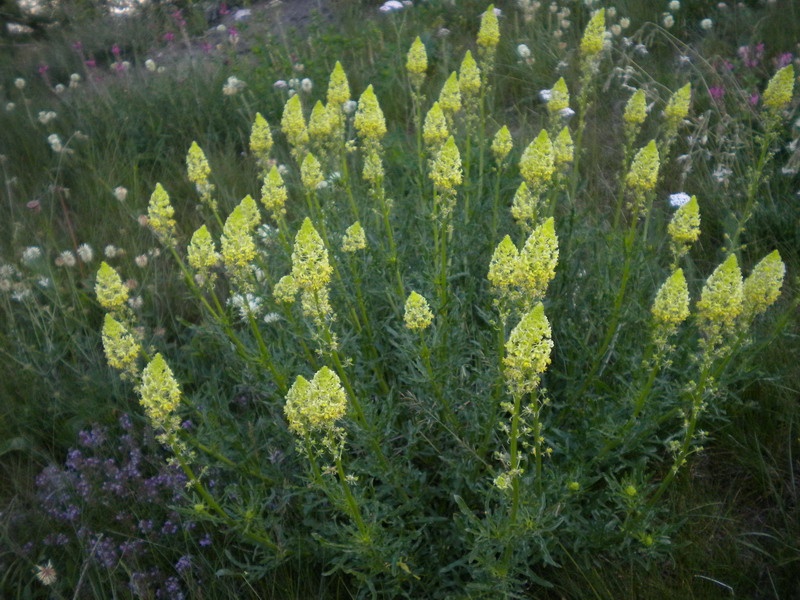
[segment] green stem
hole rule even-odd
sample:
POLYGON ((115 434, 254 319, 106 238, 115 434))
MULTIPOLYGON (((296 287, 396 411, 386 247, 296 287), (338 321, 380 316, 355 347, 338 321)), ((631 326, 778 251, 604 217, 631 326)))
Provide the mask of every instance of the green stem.
MULTIPOLYGON (((510 436, 510 461, 509 465, 512 478, 512 502, 509 514, 508 526, 509 534, 515 530, 520 501, 520 477, 518 472, 520 460, 518 452, 518 446, 519 428, 522 394, 518 393, 514 395, 514 407, 512 417, 512 426, 510 436)), ((502 562, 502 572, 507 574, 510 564, 513 544, 510 539, 506 545, 502 562)))
POLYGON ((346 478, 343 467, 340 453, 336 458, 336 467, 340 482, 350 514, 357 526, 362 537, 362 541, 366 543, 370 543, 370 535, 362 516, 360 508, 353 495, 346 478))

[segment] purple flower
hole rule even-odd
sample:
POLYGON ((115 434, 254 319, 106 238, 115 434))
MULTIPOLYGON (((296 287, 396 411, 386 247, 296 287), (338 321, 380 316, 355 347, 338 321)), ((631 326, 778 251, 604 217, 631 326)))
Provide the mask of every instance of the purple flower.
POLYGON ((210 536, 209 534, 205 534, 199 541, 199 545, 202 547, 207 547, 213 544, 210 536))
POLYGON ((91 58, 87 60, 86 59, 85 64, 90 68, 95 68, 97 65, 96 60, 93 58, 91 58))
POLYGON ((49 70, 49 66, 45 64, 41 64, 38 68, 38 72, 43 75, 47 73, 49 70))
POLYGON ((793 53, 783 53, 779 55, 776 59, 776 68, 780 69, 788 65, 792 62, 793 58, 793 53))
POLYGON ((725 93, 725 88, 721 86, 714 86, 709 89, 709 93, 711 97, 714 101, 721 101, 725 93))
POLYGON ((191 555, 185 555, 180 557, 175 566, 176 571, 182 574, 186 571, 190 570, 192 565, 191 559, 191 555))
POLYGON ((83 45, 81 41, 76 41, 72 43, 72 48, 76 51, 81 51, 83 47, 83 45))
POLYGON ((163 37, 164 41, 165 41, 169 43, 173 41, 175 36, 175 35, 172 31, 165 33, 163 37))
POLYGON ((753 92, 748 98, 748 102, 750 106, 756 106, 761 98, 757 92, 753 92))
POLYGON ((114 44, 111 49, 112 54, 117 58, 119 58, 121 54, 121 50, 118 44, 114 44))

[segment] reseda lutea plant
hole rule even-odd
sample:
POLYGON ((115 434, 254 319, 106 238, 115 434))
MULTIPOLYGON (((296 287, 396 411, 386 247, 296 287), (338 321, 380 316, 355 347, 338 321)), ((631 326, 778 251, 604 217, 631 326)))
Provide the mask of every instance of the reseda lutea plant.
POLYGON ((260 199, 275 227, 265 224, 258 203, 248 195, 223 220, 212 169, 200 147, 192 143, 187 160, 189 178, 197 188, 206 222, 190 236, 182 231, 166 190, 157 184, 147 211, 150 229, 172 255, 204 317, 193 353, 220 365, 260 399, 244 421, 187 371, 179 353, 143 347, 120 275, 104 263, 97 275, 97 298, 107 313, 102 335, 108 363, 131 382, 150 421, 186 477, 198 518, 224 527, 254 546, 260 574, 293 556, 356 580, 360 595, 388 597, 510 596, 532 582, 549 586, 547 570, 570 556, 666 553, 673 526, 659 501, 690 456, 701 449, 703 415, 716 405, 732 358, 746 351, 754 322, 778 298, 785 270, 776 250, 743 277, 737 254, 729 252, 691 302, 699 287, 690 253, 701 232, 702 199, 686 197, 667 224, 654 204, 665 164, 690 108, 691 86, 676 91, 651 129, 659 134, 642 144, 638 137, 646 116, 643 93, 634 92, 622 118, 624 134, 615 213, 607 215, 612 249, 580 267, 613 274, 610 290, 563 277, 578 255, 571 244, 578 225, 567 214, 591 210, 582 190, 581 154, 596 80, 609 55, 603 10, 593 13, 578 49, 577 126, 570 129, 570 84, 561 77, 550 91, 541 128, 518 158, 520 180, 514 198, 502 198, 499 178, 513 178, 514 142, 507 127, 494 124, 491 85, 500 33, 492 6, 483 15, 477 42, 477 64, 468 50, 458 73, 451 73, 422 119, 429 60, 419 37, 407 56, 408 105, 418 159, 391 165, 413 184, 404 186, 386 171, 389 130, 376 89, 365 87, 355 112, 346 110, 351 94, 344 68, 335 64, 326 99, 309 108, 297 94, 287 101, 276 141, 266 116, 256 114, 249 146, 262 183, 260 199), (632 330, 648 332, 626 346, 628 372, 608 374, 611 355, 622 353, 616 341, 632 330), (237 493, 218 493, 208 485, 206 469, 224 468, 237 493), (600 314, 588 316, 577 308, 602 292, 611 298, 600 314), (293 162, 280 167, 269 157, 284 142, 293 162), (491 218, 491 237, 472 227, 480 214, 491 218), (651 240, 667 241, 665 255, 652 258, 651 240), (189 415, 198 429, 190 434, 177 424, 189 415), (494 177, 487 177, 486 149, 494 156, 494 177), (566 325, 589 333, 580 345, 566 325), (643 272, 661 273, 659 288, 643 272), (547 293, 554 281, 566 293, 547 293), (644 297, 650 312, 635 310, 644 297))

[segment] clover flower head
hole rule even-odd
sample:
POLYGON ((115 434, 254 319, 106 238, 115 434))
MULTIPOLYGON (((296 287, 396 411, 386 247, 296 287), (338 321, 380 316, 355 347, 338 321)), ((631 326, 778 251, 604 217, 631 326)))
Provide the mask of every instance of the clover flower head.
POLYGON ((426 115, 423 126, 423 138, 429 149, 438 149, 450 136, 445 115, 439 102, 434 102, 426 115))
POLYGON ((316 190, 325 179, 319 162, 310 151, 305 157, 301 165, 301 180, 308 193, 316 190))
POLYGON ((668 122, 678 124, 688 116, 691 99, 691 84, 688 83, 673 93, 664 110, 664 114, 668 122))
POLYGON ((265 164, 269 154, 273 145, 273 140, 269 124, 259 111, 257 112, 251 129, 251 133, 249 142, 250 150, 260 163, 265 164))
POLYGON ((735 322, 742 310, 743 298, 743 284, 741 271, 735 254, 731 254, 709 277, 701 293, 701 298, 697 304, 698 321, 700 329, 709 340, 716 344, 722 332, 732 330, 735 322))
POLYGON ((644 90, 640 89, 637 89, 626 104, 623 116, 625 122, 632 125, 641 125, 645 120, 647 115, 646 96, 644 90))
POLYGON ((490 263, 487 277, 496 293, 503 295, 517 282, 518 267, 517 265, 519 252, 509 235, 506 235, 496 248, 493 253, 490 263))
POLYGON ((342 239, 342 251, 347 252, 355 252, 366 248, 366 238, 364 229, 358 220, 346 229, 342 239))
POLYGON ((655 140, 651 140, 647 145, 639 150, 634 158, 629 172, 626 177, 626 182, 627 186, 637 192, 643 193, 654 190, 657 182, 660 160, 655 140))
POLYGON ((413 331, 421 331, 430 326, 433 320, 433 314, 426 299, 415 291, 412 291, 408 297, 405 304, 404 319, 405 327, 413 331))
POLYGON ((160 183, 157 183, 148 205, 148 224, 160 241, 166 245, 175 245, 176 241, 176 221, 172 218, 174 215, 174 210, 170 203, 169 196, 160 183))
POLYGON ((133 377, 139 372, 136 363, 141 347, 127 328, 114 318, 110 313, 106 313, 102 331, 102 340, 107 363, 113 368, 133 377))
POLYGON ((792 65, 788 64, 776 72, 774 76, 771 78, 763 95, 763 105, 767 108, 775 111, 780 110, 790 103, 792 98, 794 89, 794 69, 792 65))
POLYGON ((345 72, 340 62, 336 61, 334 68, 330 75, 327 93, 327 102, 331 105, 340 107, 346 102, 350 100, 350 89, 348 80, 345 72))
POLYGON ((364 91, 358 101, 358 106, 354 120, 354 125, 358 133, 361 138, 376 141, 381 140, 385 135, 387 130, 383 112, 380 107, 378 100, 371 84, 364 91))
POLYGON ((444 84, 439 96, 438 103, 444 112, 452 115, 460 110, 462 105, 461 100, 461 95, 456 72, 453 71, 444 84))
POLYGON ((751 273, 745 280, 743 286, 743 315, 749 320, 756 316, 765 312, 778 298, 783 282, 786 269, 778 251, 774 250, 760 261, 753 269, 751 273))
POLYGON ((536 139, 531 142, 522 155, 520 162, 520 171, 524 179, 535 189, 540 189, 549 183, 554 172, 554 156, 553 145, 546 130, 542 129, 536 139))
POLYGON ((690 244, 694 242, 699 238, 700 232, 700 219, 699 206, 696 197, 692 196, 688 202, 679 207, 673 216, 668 226, 668 232, 670 236, 675 243, 690 244))
POLYGON ((141 403, 154 429, 161 429, 168 436, 176 431, 178 427, 178 417, 176 413, 181 399, 181 393, 177 382, 172 371, 160 353, 157 353, 145 368, 142 374, 142 380, 139 390, 141 403))
POLYGON ((319 291, 327 287, 333 270, 329 263, 328 254, 322 239, 307 216, 295 238, 292 254, 292 276, 298 289, 309 291, 319 291))
POLYGON ((273 216, 276 220, 286 213, 285 205, 288 197, 288 194, 284 184, 284 181, 277 166, 273 166, 265 178, 261 191, 262 195, 261 200, 265 207, 273 216))
POLYGON ((508 155, 513 148, 513 141, 510 132, 505 124, 494 136, 491 146, 492 151, 498 164, 502 162, 508 155))
POLYGON ((550 281, 554 278, 559 254, 557 237, 554 228, 554 219, 551 217, 532 231, 520 253, 517 263, 517 281, 524 293, 524 297, 527 303, 539 300, 545 296, 550 281))
POLYGON ((557 113, 569 107, 569 91, 563 77, 561 77, 550 90, 550 95, 547 104, 547 109, 552 114, 557 113))
POLYGON ((125 304, 129 295, 129 290, 123 283, 120 276, 115 269, 103 261, 98 269, 95 286, 95 292, 99 303, 105 310, 114 311, 121 309, 125 304))
POLYGON ((526 313, 511 333, 505 346, 506 354, 503 360, 506 383, 511 394, 516 396, 532 392, 538 387, 542 373, 546 370, 551 361, 552 344, 550 323, 544 313, 544 306, 539 303, 526 313))
POLYGON ((554 163, 558 166, 567 164, 573 161, 574 153, 574 144, 568 127, 565 126, 558 135, 553 145, 554 153, 554 163))
POLYGON ((451 135, 438 153, 431 166, 430 178, 438 190, 454 190, 456 186, 461 184, 462 180, 462 170, 460 153, 453 137, 451 135))
POLYGON ((322 367, 314 376, 310 382, 299 375, 287 394, 284 409, 289 425, 290 430, 300 438, 315 433, 329 434, 333 432, 337 422, 345 416, 347 408, 348 399, 337 374, 328 367, 322 367))
POLYGON ((479 94, 481 85, 481 74, 480 69, 473 57, 471 52, 467 50, 460 66, 458 77, 459 86, 462 94, 467 99, 476 97, 479 94))
POLYGON ((334 116, 322 102, 318 100, 314 106, 310 115, 308 125, 308 131, 310 138, 317 140, 323 140, 330 136, 336 125, 335 120, 331 118, 334 116))
POLYGON ((477 38, 477 44, 484 48, 496 48, 500 39, 499 25, 497 15, 494 10, 494 6, 491 4, 481 16, 481 22, 477 38))
POLYGON ((407 55, 406 66, 407 71, 412 84, 415 88, 419 88, 424 80, 428 65, 426 50, 419 36, 417 36, 410 48, 407 55))
POLYGON ((658 290, 651 311, 656 324, 670 329, 679 326, 689 315, 689 294, 687 284, 682 269, 678 268, 667 279, 658 290))
POLYGON ((584 31, 580 44, 580 51, 581 55, 591 59, 603 50, 605 31, 605 9, 598 9, 592 16, 584 31))

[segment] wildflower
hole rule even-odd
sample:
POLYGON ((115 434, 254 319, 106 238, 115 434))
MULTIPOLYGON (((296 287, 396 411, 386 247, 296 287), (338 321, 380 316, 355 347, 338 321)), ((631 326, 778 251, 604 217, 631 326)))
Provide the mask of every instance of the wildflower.
POLYGON ((312 110, 308 124, 308 131, 310 138, 317 140, 323 140, 330 136, 336 123, 331 117, 333 116, 327 108, 318 100, 312 110))
POLYGON ((234 208, 228 217, 223 227, 223 234, 221 238, 221 252, 226 271, 233 281, 235 286, 246 289, 249 285, 248 278, 251 272, 251 264, 256 254, 255 242, 250 234, 251 222, 241 204, 234 208))
POLYGON ((672 14, 665 14, 662 21, 664 27, 667 29, 671 29, 674 25, 674 18, 672 14))
POLYGON ((26 86, 26 81, 22 78, 16 78, 14 82, 15 87, 20 90, 23 90, 26 86))
POLYGON ((637 89, 626 104, 623 116, 625 122, 632 125, 641 125, 645 120, 647 115, 646 98, 644 91, 641 89, 637 89))
POLYGON ((763 105, 771 110, 777 111, 783 109, 791 100, 793 94, 794 84, 794 70, 791 64, 779 69, 770 80, 763 94, 763 105))
POLYGON ((572 162, 574 153, 574 144, 568 128, 565 126, 558 135, 553 145, 554 155, 554 162, 556 166, 565 165, 572 162))
POLYGON ((307 216, 295 238, 292 254, 292 277, 297 288, 313 292, 322 290, 328 286, 333 270, 329 263, 327 250, 319 234, 307 216))
POLYGON ((342 111, 347 115, 353 114, 357 108, 357 102, 353 100, 347 100, 342 107, 342 111))
POLYGON ((406 68, 412 85, 415 89, 419 90, 424 80, 428 65, 427 60, 426 48, 418 35, 411 46, 407 55, 406 68))
POLYGON ((155 72, 157 68, 157 66, 155 62, 151 59, 147 59, 144 64, 147 71, 151 72, 155 72))
POLYGON ((691 98, 691 84, 687 83, 673 94, 667 104, 664 110, 664 114, 667 121, 676 125, 686 118, 688 114, 691 98))
POLYGON ((39 122, 45 125, 57 117, 57 113, 53 111, 40 111, 37 118, 39 122))
POLYGON ((587 25, 580 43, 580 49, 581 55, 591 59, 603 50, 605 27, 605 9, 598 9, 592 16, 587 25))
POLYGON ((491 284, 494 292, 503 297, 508 296, 512 288, 517 282, 518 269, 517 264, 519 253, 509 235, 506 235, 496 248, 492 256, 487 277, 491 284))
POLYGON ((683 192, 678 193, 669 195, 669 202, 672 207, 679 208, 683 206, 691 200, 691 197, 687 194, 683 192))
POLYGON ((450 191, 454 190, 455 186, 460 185, 462 181, 461 159, 459 151, 455 143, 453 136, 450 136, 437 155, 431 166, 431 170, 429 176, 434 183, 434 186, 440 191, 446 190, 450 191))
POLYGON ((708 278, 701 294, 701 298, 697 304, 698 324, 708 343, 712 348, 720 343, 722 333, 732 330, 735 322, 742 310, 743 298, 743 285, 741 272, 735 254, 731 254, 708 278))
POLYGON ((282 177, 277 166, 273 166, 265 178, 261 192, 262 194, 261 201, 277 222, 286 212, 285 206, 288 196, 282 177))
POLYGON ((124 285, 117 271, 103 261, 97 273, 95 288, 95 294, 100 305, 105 309, 111 311, 119 310, 124 306, 129 294, 128 288, 124 285))
POLYGON ((113 194, 119 202, 123 202, 127 199, 128 190, 122 186, 118 186, 113 190, 113 194))
POLYGON ((87 263, 91 262, 93 258, 93 250, 89 244, 84 243, 79 246, 76 251, 78 255, 82 262, 87 263))
POLYGON ((477 43, 481 48, 485 50, 489 49, 494 50, 499 42, 500 36, 497 15, 494 10, 494 6, 490 5, 481 17, 481 23, 477 38, 477 43))
POLYGON ((491 146, 492 151, 498 164, 500 164, 509 154, 513 147, 513 141, 507 126, 504 125, 496 134, 493 139, 491 146))
POLYGON ((379 11, 383 13, 387 13, 401 10, 405 7, 403 3, 398 0, 387 0, 384 4, 379 7, 379 11))
POLYGON ((547 185, 551 179, 554 171, 554 161, 553 146, 549 136, 546 130, 542 129, 536 139, 531 142, 522 155, 520 162, 520 171, 524 179, 536 190, 540 189, 547 185))
POLYGON ((102 341, 107 362, 112 367, 132 377, 136 376, 138 372, 136 361, 139 355, 141 348, 127 328, 114 318, 109 312, 105 314, 102 332, 102 341))
POLYGON ((458 77, 459 86, 465 103, 469 106, 479 94, 481 83, 481 72, 470 51, 467 50, 460 66, 458 77))
POLYGON ((372 85, 369 85, 362 94, 358 102, 358 107, 354 121, 354 125, 358 133, 361 138, 379 142, 387 132, 384 116, 373 90, 372 85))
POLYGON ((551 114, 556 113, 564 109, 569 108, 569 92, 563 77, 561 77, 556 83, 550 91, 549 97, 547 103, 548 110, 551 114))
POLYGON ((76 266, 76 260, 74 254, 69 250, 63 250, 59 255, 57 259, 57 264, 70 268, 76 266))
POLYGON ((299 437, 304 437, 317 432, 329 434, 335 431, 337 421, 344 417, 347 409, 348 400, 339 378, 334 371, 327 367, 322 367, 314 376, 311 382, 299 375, 287 394, 284 409, 289 425, 290 430, 299 437))
POLYGON ((251 133, 249 142, 250 150, 263 170, 266 166, 267 162, 273 144, 273 140, 269 124, 259 111, 257 112, 251 129, 251 133))
POLYGON ((55 85, 54 89, 55 93, 59 95, 63 94, 66 90, 66 88, 63 84, 59 83, 55 85))
POLYGON ((622 29, 627 29, 630 25, 630 19, 626 17, 624 17, 620 19, 619 23, 622 29))
POLYGON ((516 50, 519 57, 524 60, 531 56, 531 50, 527 45, 523 44, 519 44, 516 50))
MULTIPOLYGON (((50 559, 43 565, 36 565, 35 568, 36 569, 35 573, 36 577, 43 585, 48 586, 54 584, 57 579, 57 573, 50 559)), ((16 81, 23 81, 24 84, 24 80, 19 79, 16 81)))
POLYGON ((330 75, 327 93, 327 101, 329 105, 341 106, 350 100, 350 89, 346 74, 340 62, 336 61, 334 68, 330 75))
POLYGON ((700 21, 700 27, 705 30, 710 30, 713 26, 713 22, 710 18, 706 18, 700 21))
POLYGON ((64 150, 59 134, 52 134, 48 136, 47 140, 53 151, 59 153, 63 152, 64 150))
POLYGON ((22 256, 22 261, 27 264, 30 264, 38 259, 43 254, 40 248, 36 246, 31 246, 24 249, 22 256))
POLYGON ((527 228, 530 222, 535 221, 537 215, 538 203, 538 196, 530 191, 527 184, 524 180, 519 185, 512 201, 511 212, 513 218, 519 223, 527 228))
POLYGON ((438 102, 445 114, 452 115, 461 109, 461 95, 456 72, 453 71, 445 83, 440 93, 438 102))
POLYGON ((145 268, 147 265, 149 260, 147 255, 145 254, 140 254, 142 255, 137 255, 134 260, 135 264, 140 268, 145 268))
POLYGON ((682 270, 678 267, 662 285, 657 292, 651 311, 656 323, 662 327, 673 328, 681 324, 689 315, 689 294, 687 284, 682 270))
POLYGON ((245 89, 246 83, 240 80, 234 76, 230 76, 227 80, 223 87, 223 94, 227 96, 235 95, 239 93, 245 89))
POLYGON ((679 0, 671 0, 668 6, 669 10, 673 11, 674 12, 680 9, 680 4, 679 0))
POLYGON ((141 403, 153 427, 164 431, 164 436, 160 439, 167 441, 178 428, 179 420, 176 414, 181 398, 181 393, 172 371, 160 353, 157 353, 145 368, 142 374, 142 382, 139 390, 141 403))
POLYGON ((284 80, 278 80, 273 83, 273 87, 277 89, 285 89, 288 87, 288 83, 284 80))
POLYGON ((242 294, 234 294, 228 299, 228 304, 238 310, 240 316, 243 321, 247 321, 252 317, 257 317, 262 312, 263 302, 261 298, 249 292, 242 294))
POLYGON ((359 221, 357 221, 347 228, 342 239, 342 250, 345 252, 354 252, 366 248, 366 239, 364 230, 359 221))
POLYGON ((209 181, 211 170, 205 154, 196 141, 193 141, 188 152, 186 160, 188 175, 189 180, 194 184, 197 191, 200 194, 202 202, 213 210, 216 210, 217 205, 211 196, 214 190, 214 186, 209 181))
POLYGON ((303 161, 301 167, 301 180, 307 192, 314 192, 325 179, 319 162, 310 151, 303 161))
POLYGON ((432 152, 438 150, 445 142, 449 136, 446 118, 439 102, 434 102, 426 115, 423 127, 423 138, 428 149, 432 152))
POLYGON ((550 356, 553 345, 550 324, 544 313, 544 306, 539 302, 533 309, 526 313, 511 333, 505 346, 506 354, 503 360, 506 383, 511 394, 517 396, 532 392, 538 387, 541 375, 545 371, 551 360, 550 356))
POLYGON ((82 76, 78 73, 72 73, 70 76, 70 82, 69 84, 70 88, 77 88, 82 79, 82 76))
POLYGON ((532 231, 519 255, 517 263, 517 283, 521 288, 527 305, 544 297, 549 283, 554 277, 559 254, 557 237, 554 228, 554 219, 551 217, 532 231))
POLYGON ((672 239, 676 243, 689 244, 697 240, 700 234, 700 217, 698 203, 696 197, 692 196, 688 202, 679 207, 673 216, 668 226, 668 232, 672 239))
POLYGON ((14 110, 16 106, 17 105, 13 102, 8 102, 5 108, 7 112, 10 112, 14 110))
POLYGON ((213 283, 213 276, 209 271, 218 264, 220 257, 216 250, 214 241, 207 229, 203 224, 192 236, 188 249, 188 261, 191 267, 200 275, 203 283, 213 283))
POLYGON ((278 303, 288 304, 294 302, 298 289, 291 275, 284 275, 273 288, 273 296, 278 303))
POLYGON ((647 145, 639 150, 634 158, 629 172, 626 177, 626 185, 637 193, 643 193, 652 191, 655 187, 657 181, 659 166, 659 157, 657 148, 654 140, 651 140, 647 145))
POLYGON ((292 148, 293 154, 298 161, 302 159, 305 153, 305 148, 308 143, 308 134, 305 120, 303 115, 301 102, 299 97, 295 95, 289 98, 285 105, 282 116, 281 123, 282 130, 292 148))
POLYGON ((426 299, 415 291, 412 291, 406 300, 404 314, 404 323, 407 328, 413 331, 421 331, 430 326, 433 320, 433 314, 426 299))
POLYGON ((743 286, 743 306, 742 315, 747 323, 756 316, 765 312, 778 298, 785 274, 785 266, 781 259, 779 252, 775 250, 763 258, 753 269, 751 273, 745 280, 743 286))
POLYGON ((170 203, 169 196, 160 183, 157 183, 154 191, 150 199, 148 209, 148 223, 150 227, 161 242, 166 245, 175 245, 176 241, 176 228, 175 230, 176 221, 172 218, 174 215, 174 210, 170 203))

